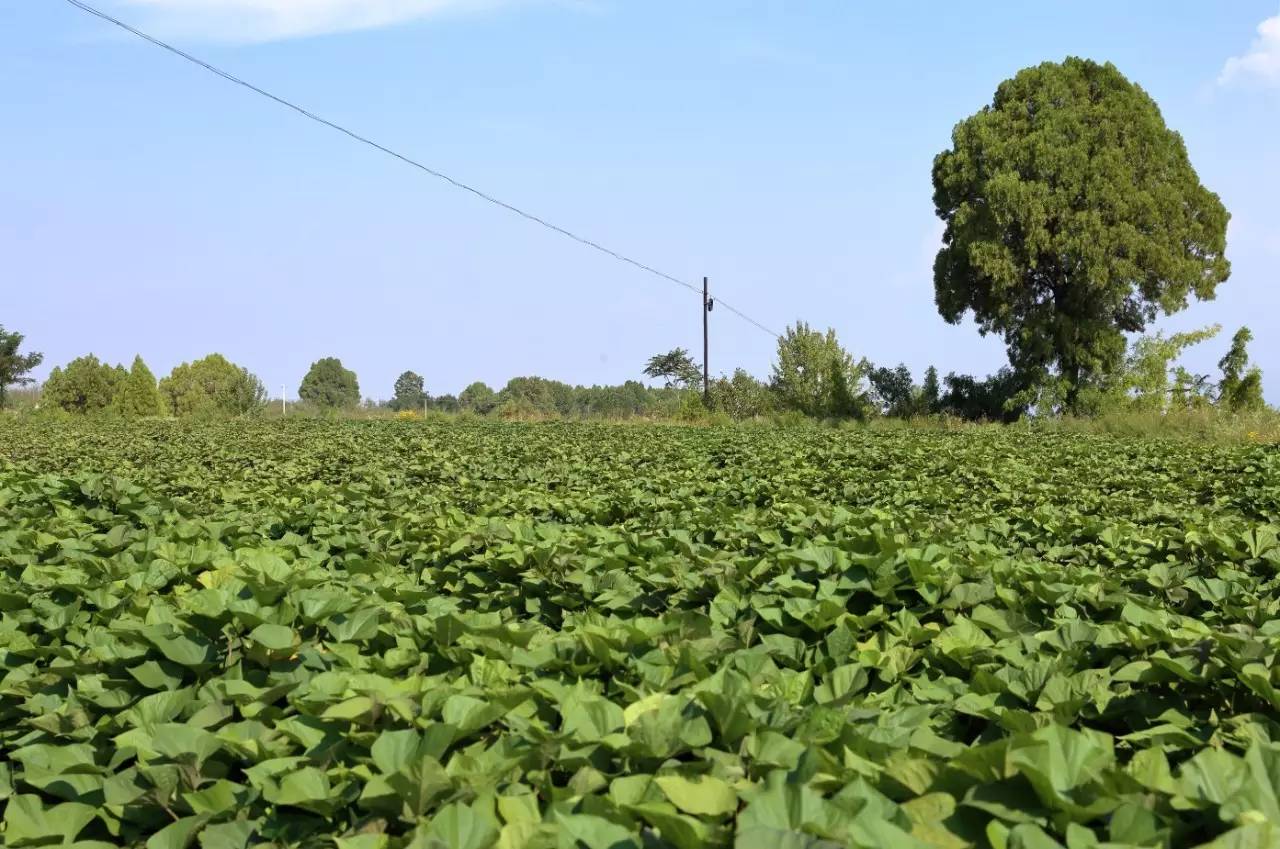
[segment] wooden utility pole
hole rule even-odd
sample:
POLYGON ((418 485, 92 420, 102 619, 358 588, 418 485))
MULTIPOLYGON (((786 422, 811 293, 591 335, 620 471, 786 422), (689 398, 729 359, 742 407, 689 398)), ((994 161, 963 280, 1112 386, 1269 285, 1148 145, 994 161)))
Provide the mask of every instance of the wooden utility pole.
POLYGON ((709 297, 708 278, 704 275, 703 284, 703 339, 704 343, 703 372, 704 405, 709 409, 711 405, 709 387, 709 343, 708 336, 709 314, 713 306, 713 301, 709 297))

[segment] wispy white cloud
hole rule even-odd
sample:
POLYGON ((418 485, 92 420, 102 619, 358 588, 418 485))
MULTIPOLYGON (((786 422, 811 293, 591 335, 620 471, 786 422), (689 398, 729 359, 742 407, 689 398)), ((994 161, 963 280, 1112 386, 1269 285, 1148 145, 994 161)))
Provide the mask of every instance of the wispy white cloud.
POLYGON ((1246 80, 1273 86, 1280 86, 1280 15, 1261 21, 1257 29, 1258 35, 1245 54, 1228 59, 1218 77, 1218 82, 1223 85, 1246 80))
POLYGON ((479 12, 529 1, 525 0, 117 0, 122 4, 142 12, 145 26, 163 34, 223 41, 267 41, 386 26, 438 16, 479 12))

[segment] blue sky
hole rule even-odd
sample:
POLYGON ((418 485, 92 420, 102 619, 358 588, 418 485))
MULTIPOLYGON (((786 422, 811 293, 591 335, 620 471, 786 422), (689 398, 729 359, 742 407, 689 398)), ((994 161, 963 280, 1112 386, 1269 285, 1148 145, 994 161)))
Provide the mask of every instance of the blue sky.
MULTIPOLYGON (((1169 124, 1183 134, 1201 178, 1233 212, 1228 251, 1235 270, 1217 297, 1161 323, 1172 330, 1221 322, 1225 332, 1186 358, 1198 371, 1213 371, 1235 326, 1250 324, 1272 402, 1280 393, 1280 11, 1275 1, 888 4, 624 0, 100 0, 100 6, 231 71, 435 167, 683 279, 711 276, 713 292, 778 331, 796 318, 835 328, 849 350, 878 362, 985 374, 1005 362, 1000 341, 942 321, 933 305, 931 264, 940 229, 931 204, 930 165, 956 122, 988 103, 997 84, 1024 66, 1072 54, 1111 61, 1156 97, 1169 124)), ((292 394, 312 360, 335 354, 358 373, 365 396, 389 397, 396 374, 413 368, 436 395, 528 373, 587 384, 637 378, 648 355, 679 345, 701 352, 699 300, 693 293, 598 255, 324 129, 103 24, 61 0, 0 4, 0 157, 6 164, 0 197, 0 323, 25 333, 50 367, 87 352, 126 363, 140 352, 158 374, 216 349, 292 394)), ((769 374, 775 340, 723 310, 712 314, 712 370, 769 374)))

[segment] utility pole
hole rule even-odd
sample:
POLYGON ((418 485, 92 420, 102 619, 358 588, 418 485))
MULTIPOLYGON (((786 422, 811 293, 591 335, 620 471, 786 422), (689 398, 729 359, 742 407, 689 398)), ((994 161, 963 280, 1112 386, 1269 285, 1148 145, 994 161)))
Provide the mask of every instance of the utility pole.
POLYGON ((282 385, 281 401, 282 403, 282 417, 287 415, 287 394, 286 396, 287 389, 285 385, 282 385))
POLYGON ((703 282, 703 340, 704 344, 703 371, 703 386, 704 404, 709 410, 711 405, 709 386, 709 343, 708 334, 709 314, 713 308, 714 300, 709 298, 709 289, 708 278, 704 275, 703 282))

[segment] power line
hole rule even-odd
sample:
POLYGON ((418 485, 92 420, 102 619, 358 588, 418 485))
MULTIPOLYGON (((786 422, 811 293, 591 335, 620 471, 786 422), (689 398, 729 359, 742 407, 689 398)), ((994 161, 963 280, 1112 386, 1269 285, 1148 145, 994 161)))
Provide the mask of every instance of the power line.
POLYGON ((776 338, 781 338, 779 334, 739 310, 721 298, 717 297, 715 303, 723 307, 754 326, 768 334, 776 338))
MULTIPOLYGON (((313 121, 326 126, 479 198, 606 255, 699 294, 701 290, 692 284, 611 249, 493 196, 316 114, 290 101, 263 89, 142 31, 80 0, 65 0, 70 4, 133 35, 184 59, 230 82, 277 103, 313 121)), ((763 331, 775 337, 779 335, 722 300, 721 305, 763 331)))

